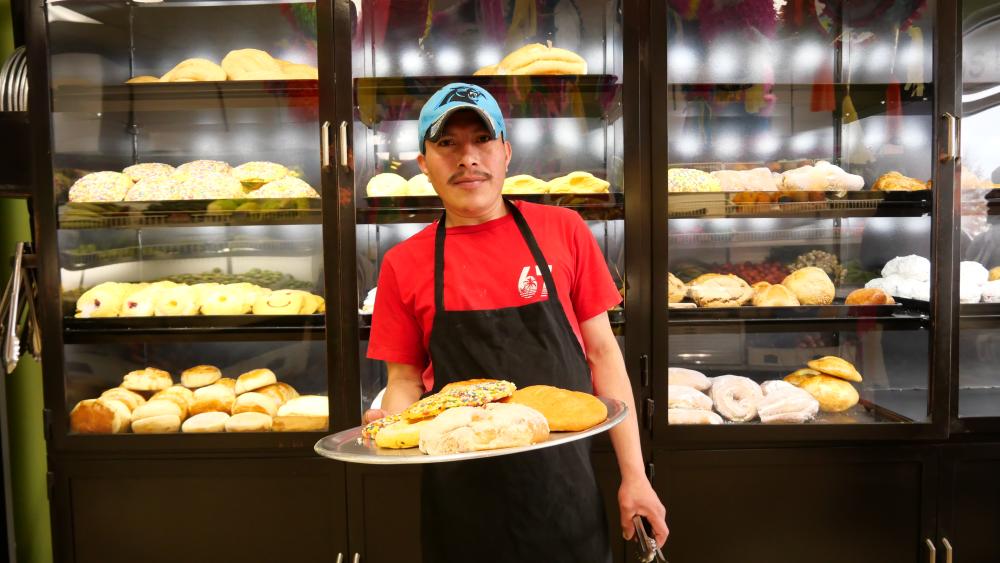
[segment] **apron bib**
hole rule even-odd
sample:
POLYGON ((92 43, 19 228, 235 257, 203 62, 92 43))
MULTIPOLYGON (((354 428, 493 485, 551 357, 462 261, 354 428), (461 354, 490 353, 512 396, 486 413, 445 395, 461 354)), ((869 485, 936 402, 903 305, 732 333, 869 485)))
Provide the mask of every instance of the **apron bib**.
MULTIPOLYGON (((591 465, 589 439, 566 445, 489 459, 424 466, 422 484, 423 563, 599 563, 611 561, 604 508, 591 465)), ((543 277, 549 299, 518 307, 465 311, 447 311, 444 305, 445 216, 440 219, 435 238, 435 316, 428 349, 434 370, 434 393, 448 383, 473 378, 509 379, 520 388, 541 383, 592 394, 591 372, 581 347, 562 308, 555 283, 545 259, 520 209, 504 200, 543 277)))

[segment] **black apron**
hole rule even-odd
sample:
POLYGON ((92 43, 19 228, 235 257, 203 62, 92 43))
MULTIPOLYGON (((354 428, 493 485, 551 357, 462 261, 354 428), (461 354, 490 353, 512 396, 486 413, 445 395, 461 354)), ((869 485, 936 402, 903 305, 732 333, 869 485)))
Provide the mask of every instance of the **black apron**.
MULTIPOLYGON (((423 563, 602 563, 611 561, 604 508, 591 465, 589 439, 561 446, 480 460, 425 465, 422 486, 423 563)), ((520 387, 543 384, 592 393, 591 373, 579 343, 560 304, 557 288, 547 263, 520 210, 504 200, 544 279, 549 299, 522 306, 488 310, 447 311, 444 306, 445 216, 440 219, 435 240, 435 316, 428 349, 434 370, 434 393, 450 382, 474 378, 506 379, 520 387)))

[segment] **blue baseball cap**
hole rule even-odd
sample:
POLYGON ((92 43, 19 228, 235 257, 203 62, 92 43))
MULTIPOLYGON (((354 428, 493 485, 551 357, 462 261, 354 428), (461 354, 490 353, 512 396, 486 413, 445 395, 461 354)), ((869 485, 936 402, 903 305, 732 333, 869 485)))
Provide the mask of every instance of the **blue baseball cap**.
POLYGON ((441 134, 448 118, 457 111, 470 109, 478 113, 494 139, 501 138, 506 139, 507 135, 504 119, 498 104, 491 94, 482 87, 465 83, 450 83, 434 93, 421 109, 418 128, 420 152, 425 154, 425 140, 435 141, 441 134))

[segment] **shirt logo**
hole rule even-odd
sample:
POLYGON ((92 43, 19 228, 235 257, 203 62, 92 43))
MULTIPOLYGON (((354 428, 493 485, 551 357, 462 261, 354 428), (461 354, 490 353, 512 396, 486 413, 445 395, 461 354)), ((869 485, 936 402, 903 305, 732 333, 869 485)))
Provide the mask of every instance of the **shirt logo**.
MULTIPOLYGON (((520 296, 525 299, 533 299, 541 286, 541 297, 547 297, 548 294, 546 286, 543 280, 541 270, 536 264, 535 266, 525 266, 521 271, 518 281, 518 292, 520 296), (534 275, 531 274, 533 268, 534 275)), ((552 266, 548 265, 550 272, 552 271, 552 266)))
POLYGON ((480 96, 480 92, 475 89, 467 87, 457 87, 452 89, 447 93, 438 107, 439 108, 444 106, 452 102, 467 102, 478 106, 478 100, 480 96))

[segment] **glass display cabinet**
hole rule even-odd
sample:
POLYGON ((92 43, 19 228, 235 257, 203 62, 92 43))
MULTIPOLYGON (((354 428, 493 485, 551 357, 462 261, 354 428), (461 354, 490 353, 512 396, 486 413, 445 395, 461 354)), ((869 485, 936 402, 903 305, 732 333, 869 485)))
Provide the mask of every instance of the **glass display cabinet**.
POLYGON ((933 407, 931 388, 934 209, 934 176, 935 101, 934 72, 935 2, 899 1, 878 3, 852 2, 801 3, 741 2, 736 4, 671 2, 653 6, 652 64, 665 72, 652 72, 653 310, 655 434, 674 440, 756 436, 847 437, 888 436, 893 430, 868 431, 869 425, 931 427, 933 407), (782 430, 760 428, 782 423, 782 430))
POLYGON ((318 434, 329 428, 326 296, 319 127, 316 4, 311 2, 51 1, 47 7, 48 70, 50 75, 52 190, 39 197, 40 224, 55 227, 51 240, 42 232, 43 271, 58 272, 58 279, 45 283, 41 298, 55 303, 45 327, 46 339, 47 394, 66 407, 53 413, 54 440, 62 444, 100 444, 121 449, 122 438, 91 435, 147 433, 142 444, 194 443, 224 445, 225 439, 201 439, 179 433, 252 432, 234 441, 275 445, 286 438, 260 438, 261 432, 280 431, 318 434), (131 413, 123 425, 119 410, 123 404, 131 413))
MULTIPOLYGON (((620 2, 553 3, 464 1, 385 5, 369 0, 349 4, 340 29, 350 28, 352 100, 341 130, 351 142, 340 151, 350 155, 341 175, 342 196, 351 202, 342 208, 343 261, 357 264, 356 272, 343 272, 343 287, 356 287, 355 305, 358 309, 359 413, 377 403, 386 382, 384 363, 366 360, 368 334, 379 272, 386 251, 441 217, 442 204, 415 161, 419 152, 417 121, 422 105, 436 90, 454 81, 481 85, 495 96, 504 114, 513 151, 504 191, 506 197, 565 207, 578 211, 589 225, 607 259, 609 269, 624 292, 625 266, 625 199, 630 183, 624 166, 625 142, 622 91, 623 80, 622 9, 620 2), (504 68, 509 54, 533 44, 572 51, 578 61, 571 67, 538 71, 538 66, 504 68)), ((619 308, 610 313, 617 334, 624 335, 624 312, 619 308)))

